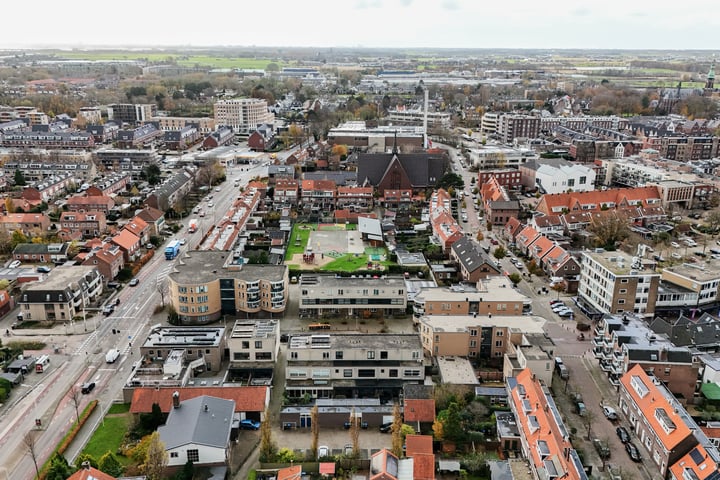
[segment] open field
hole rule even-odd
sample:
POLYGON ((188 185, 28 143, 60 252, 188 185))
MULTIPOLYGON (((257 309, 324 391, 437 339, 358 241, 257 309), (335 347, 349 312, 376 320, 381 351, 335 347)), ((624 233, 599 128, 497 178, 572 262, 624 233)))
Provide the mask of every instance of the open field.
MULTIPOLYGON (((108 413, 104 419, 99 425, 83 451, 83 453, 91 455, 94 459, 99 460, 105 453, 110 452, 117 453, 131 424, 132 419, 130 413, 120 413, 112 414, 108 413)), ((126 465, 130 463, 130 459, 121 455, 116 455, 118 460, 121 464, 126 465)))
POLYGON ((178 65, 191 67, 196 65, 214 68, 265 69, 269 63, 276 63, 282 68, 282 62, 262 58, 230 57, 203 55, 182 55, 170 52, 152 52, 106 51, 84 51, 58 52, 56 57, 71 60, 109 61, 116 60, 126 61, 131 60, 140 60, 152 62, 175 61, 178 65))

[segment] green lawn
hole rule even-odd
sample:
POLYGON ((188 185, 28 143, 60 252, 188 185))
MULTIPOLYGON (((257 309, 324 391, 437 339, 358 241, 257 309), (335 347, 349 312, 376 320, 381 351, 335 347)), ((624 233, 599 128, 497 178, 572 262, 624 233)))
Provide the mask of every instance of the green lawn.
MULTIPOLYGON (((325 271, 348 272, 353 272, 359 270, 364 270, 367 268, 368 256, 364 254, 360 254, 356 258, 355 254, 347 254, 323 266, 320 270, 325 271)), ((394 263, 386 260, 381 262, 376 262, 386 267, 394 263)), ((378 274, 383 274, 385 271, 378 271, 378 274)))
POLYGON ((304 227, 312 225, 302 224, 294 225, 288 242, 288 246, 285 259, 287 260, 291 259, 294 254, 300 254, 304 253, 308 243, 311 229, 307 228, 299 229, 300 225, 304 227), (300 239, 299 242, 296 241, 299 235, 300 239))
POLYGON ((127 413, 130 411, 130 407, 131 405, 129 403, 125 404, 117 403, 113 403, 108 411, 108 415, 114 414, 127 413))
MULTIPOLYGON (((98 461, 108 450, 116 454, 131 424, 131 418, 129 414, 120 416, 107 416, 99 425, 83 451, 84 454, 89 454, 98 461)), ((118 460, 124 465, 130 464, 130 459, 117 454, 118 460)))
POLYGON ((200 65, 215 68, 265 69, 269 63, 276 63, 280 68, 284 66, 283 62, 270 59, 242 57, 203 55, 182 55, 175 52, 168 52, 142 51, 138 52, 118 51, 85 51, 78 50, 69 52, 56 52, 57 58, 84 60, 106 61, 117 60, 146 60, 152 62, 160 62, 172 59, 182 66, 191 66, 200 65))

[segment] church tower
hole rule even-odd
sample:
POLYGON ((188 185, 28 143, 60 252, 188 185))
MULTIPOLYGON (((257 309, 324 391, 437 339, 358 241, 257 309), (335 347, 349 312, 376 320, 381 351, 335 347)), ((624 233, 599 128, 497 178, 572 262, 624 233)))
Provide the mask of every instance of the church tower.
POLYGON ((715 77, 714 66, 714 62, 713 62, 710 67, 707 77, 706 83, 705 85, 705 89, 708 90, 712 91, 714 88, 714 81, 715 77))

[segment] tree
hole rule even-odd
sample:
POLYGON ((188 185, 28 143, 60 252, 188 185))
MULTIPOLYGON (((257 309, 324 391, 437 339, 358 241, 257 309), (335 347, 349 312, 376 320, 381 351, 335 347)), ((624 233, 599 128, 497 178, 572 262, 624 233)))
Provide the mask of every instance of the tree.
POLYGON ((341 144, 335 144, 331 149, 331 154, 335 156, 336 155, 342 158, 347 156, 348 152, 348 148, 347 145, 341 144))
POLYGON ((81 400, 80 390, 74 384, 69 390, 68 395, 75 409, 76 415, 76 420, 79 424, 79 411, 81 400))
POLYGON ((149 433, 156 430, 161 425, 165 423, 164 415, 159 404, 153 403, 150 413, 145 413, 141 414, 139 419, 140 425, 143 431, 149 433))
POLYGON ((594 215, 591 223, 588 228, 596 237, 596 243, 598 247, 602 247, 608 250, 612 251, 617 248, 617 244, 626 239, 629 235, 628 220, 624 217, 613 212, 594 215))
POLYGON ((161 480, 168 462, 168 454, 165 449, 165 445, 160 439, 159 432, 155 431, 150 435, 150 439, 144 465, 143 470, 147 477, 147 480, 161 480))
POLYGON ((358 458, 360 454, 359 444, 360 424, 360 417, 355 415, 355 411, 354 407, 351 411, 349 420, 350 424, 350 428, 349 433, 352 445, 353 453, 353 457, 358 458))
POLYGON ((560 297, 560 293, 563 292, 564 292, 565 288, 563 283, 559 282, 561 283, 556 283, 551 286, 551 288, 552 290, 557 292, 557 299, 561 298, 560 297))
POLYGON ((514 272, 509 275, 508 274, 508 279, 515 285, 519 284, 522 279, 519 273, 515 272, 514 272))
MULTIPOLYGON (((440 422, 442 426, 440 429, 441 433, 440 439, 454 442, 458 442, 464 440, 465 434, 461 414, 461 408, 457 402, 451 402, 448 407, 448 408, 438 413, 436 422, 440 422)), ((435 425, 433 425, 433 429, 435 432, 435 425)))
POLYGON ((503 246, 499 246, 494 250, 493 255, 494 257, 499 260, 505 257, 506 255, 506 251, 503 246))
POLYGON ((5 198, 5 206, 7 214, 14 213, 15 209, 14 204, 12 198, 8 196, 8 197, 5 198))
POLYGON ((36 476, 39 477, 39 468, 38 464, 39 456, 39 447, 36 442, 36 431, 30 431, 26 433, 23 439, 23 443, 33 462, 36 472, 36 476))
POLYGON ((58 452, 55 452, 51 459, 49 468, 45 477, 48 480, 66 480, 73 472, 72 467, 68 464, 67 459, 58 452))
POLYGON ((268 462, 273 460, 277 452, 277 446, 273 440, 272 435, 272 431, 269 419, 270 419, 270 411, 266 408, 264 415, 265 421, 261 423, 260 432, 260 461, 264 462, 268 462))
POLYGON ((593 411, 586 409, 585 412, 585 416, 581 417, 583 425, 584 425, 587 431, 587 441, 591 440, 592 434, 592 427, 596 419, 593 411))
POLYGON ((464 189, 464 182, 463 178, 459 175, 451 172, 444 175, 437 181, 436 188, 442 188, 448 190, 451 186, 459 189, 464 189))
POLYGON ((312 459, 317 460, 318 449, 319 435, 319 426, 318 422, 319 418, 318 410, 318 406, 316 403, 311 410, 310 414, 311 416, 311 445, 310 450, 312 459))
POLYGON ((193 480, 195 471, 194 470, 194 465, 192 461, 187 461, 184 465, 182 470, 176 475, 175 480, 193 480))
POLYGON ((11 240, 11 250, 14 250, 16 246, 22 243, 29 243, 29 240, 27 236, 20 230, 16 230, 12 233, 11 240))
POLYGON ((403 445, 402 428, 403 425, 400 411, 400 407, 398 403, 395 403, 393 409, 393 422, 391 430, 392 438, 392 452, 399 458, 401 458, 403 453, 402 446, 403 445))
POLYGON ((23 173, 21 170, 17 169, 14 174, 14 182, 16 186, 24 186, 27 184, 23 173))
POLYGON ((109 451, 101 457, 99 462, 98 469, 107 474, 116 477, 118 477, 122 475, 124 471, 124 467, 122 465, 119 461, 114 453, 109 451))
POLYGON ((165 300, 166 296, 169 292, 169 286, 167 280, 161 280, 156 282, 156 291, 160 294, 161 298, 161 307, 164 308, 165 306, 165 300))
POLYGON ((289 126, 288 131, 289 135, 292 137, 294 145, 295 144, 299 144, 301 139, 303 135, 303 128, 295 123, 294 123, 289 126))
MULTIPOLYGON (((99 464, 97 460, 91 455, 87 453, 82 453, 76 458, 75 463, 75 468, 78 469, 82 468, 83 464, 86 462, 94 468, 99 468, 99 464)), ((110 473, 104 470, 103 470, 105 473, 110 473)))
POLYGON ((720 210, 714 210, 710 212, 706 215, 706 220, 709 226, 712 233, 715 234, 720 226, 720 210))
POLYGON ((279 65, 277 63, 271 62, 270 64, 269 62, 265 69, 266 72, 278 72, 280 69, 279 65))
POLYGON ((158 165, 154 164, 150 164, 143 169, 141 173, 141 178, 146 180, 150 185, 156 185, 160 183, 161 179, 161 171, 158 165))

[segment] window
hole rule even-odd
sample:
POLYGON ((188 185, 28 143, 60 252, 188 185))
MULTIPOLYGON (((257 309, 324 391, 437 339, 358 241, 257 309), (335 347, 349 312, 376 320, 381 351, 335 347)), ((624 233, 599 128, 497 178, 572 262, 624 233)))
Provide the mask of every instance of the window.
POLYGON ((412 359, 416 360, 420 358, 420 352, 416 351, 413 351, 412 354, 412 359))
POLYGON ((353 376, 353 372, 352 369, 344 369, 343 372, 343 376, 346 378, 350 378, 353 376))
POLYGON ((257 349, 261 349, 263 348, 262 341, 255 341, 255 348, 257 349))
POLYGON ((199 450, 197 449, 191 449, 187 450, 187 461, 195 463, 199 462, 199 450))
POLYGON ((330 355, 329 356, 329 352, 322 352, 322 355, 323 359, 329 359, 330 355))
POLYGON ((503 337, 504 333, 502 330, 500 330, 496 332, 496 336, 499 337, 503 337))
POLYGON ((375 369, 359 369, 358 372, 358 377, 363 378, 374 378, 375 376, 375 369))
POLYGON ((375 352, 373 351, 368 351, 367 354, 367 359, 375 359, 375 352))
POLYGON ((296 352, 291 352, 291 359, 297 359, 298 357, 298 353, 296 352))
POLYGON ((335 354, 335 359, 343 359, 343 351, 336 351, 335 354))
POLYGON ((398 377, 398 370, 396 369, 390 369, 389 372, 389 377, 394 378, 398 377))
POLYGON ((577 182, 581 185, 585 185, 587 181, 587 177, 583 176, 582 176, 580 177, 579 178, 579 182, 577 182))
POLYGON ((388 359, 388 352, 386 351, 381 351, 380 354, 380 359, 388 359))
POLYGON ((627 293, 627 289, 620 289, 619 292, 619 294, 625 294, 627 293))
POLYGON ((625 302, 625 300, 623 299, 619 299, 618 302, 618 304, 624 304, 625 302))
POLYGON ((249 349, 249 341, 242 341, 242 345, 241 348, 244 349, 249 349))
POLYGON ((178 458, 179 456, 179 452, 173 451, 174 452, 170 452, 170 458, 178 458))
POLYGON ((474 337, 478 335, 478 333, 477 329, 471 329, 470 332, 470 336, 473 336, 474 337))
POLYGON ((502 347, 503 343, 502 340, 499 340, 495 342, 495 346, 498 347, 502 347))
POLYGON ((410 370, 404 370, 403 374, 404 374, 405 377, 419 377, 420 375, 420 370, 414 369, 410 370))

